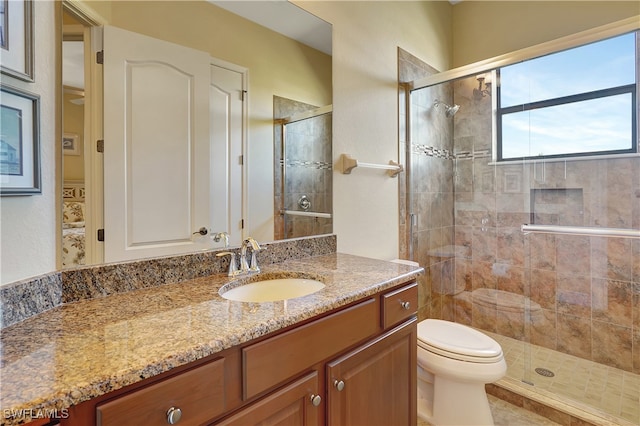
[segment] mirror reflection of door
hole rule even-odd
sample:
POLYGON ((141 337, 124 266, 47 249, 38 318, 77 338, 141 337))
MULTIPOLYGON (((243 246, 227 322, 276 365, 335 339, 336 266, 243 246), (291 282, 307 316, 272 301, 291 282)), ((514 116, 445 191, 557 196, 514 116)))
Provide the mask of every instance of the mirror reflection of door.
POLYGON ((220 66, 213 64, 209 53, 111 26, 104 26, 103 31, 105 57, 103 66, 105 93, 104 98, 105 148, 104 153, 105 261, 111 262, 199 251, 223 245, 222 239, 211 238, 221 232, 227 232, 229 244, 238 245, 242 239, 241 214, 241 158, 243 144, 244 74, 235 70, 233 65, 220 61, 220 66))
POLYGON ((74 16, 66 10, 63 13, 63 100, 62 105, 63 127, 62 148, 63 186, 62 195, 63 199, 61 260, 63 268, 75 267, 86 263, 86 256, 85 219, 86 215, 85 200, 85 180, 84 157, 85 109, 84 52, 84 25, 74 16))
MULTIPOLYGON (((211 87, 211 99, 197 103, 206 107, 201 121, 207 122, 209 102, 212 107, 210 118, 213 132, 210 141, 208 126, 200 137, 208 152, 191 156, 190 152, 197 145, 180 143, 179 149, 186 150, 187 160, 186 169, 180 170, 158 166, 156 160, 146 168, 136 167, 132 169, 145 171, 143 177, 135 180, 130 176, 124 181, 141 183, 147 187, 136 188, 135 194, 150 195, 152 199, 140 201, 139 195, 134 204, 129 196, 127 207, 134 205, 143 206, 142 213, 128 214, 127 219, 138 217, 138 225, 131 227, 111 225, 109 242, 97 242, 96 231, 102 221, 91 220, 91 211, 101 214, 103 204, 107 207, 107 218, 117 217, 124 203, 105 204, 102 191, 91 191, 89 181, 103 181, 102 155, 92 151, 93 142, 90 120, 84 120, 90 107, 84 100, 90 89, 84 81, 88 65, 85 56, 93 57, 84 38, 93 34, 73 14, 65 11, 63 21, 63 98, 62 113, 64 121, 62 142, 63 160, 63 211, 61 259, 62 268, 112 261, 178 253, 177 245, 184 245, 186 252, 194 251, 193 242, 205 248, 222 246, 224 239, 214 242, 211 235, 223 231, 229 234, 227 243, 238 245, 242 238, 242 162, 238 160, 242 154, 244 127, 244 92, 246 92, 246 71, 223 61, 215 61, 202 51, 202 74, 199 80, 211 87), (150 201, 163 199, 171 205, 177 205, 175 195, 186 195, 187 208, 179 208, 186 225, 178 237, 179 242, 172 241, 160 232, 168 227, 164 225, 143 227, 154 222, 174 225, 179 222, 165 216, 169 208, 153 206, 150 201), (206 183, 198 193, 180 188, 169 197, 154 196, 167 184, 158 184, 158 178, 149 179, 150 170, 175 182, 177 177, 184 177, 189 184, 195 180, 206 183), (209 193, 209 166, 216 171, 215 179, 230 184, 218 193, 209 193), (141 235, 146 229, 145 240, 156 246, 147 250, 131 238, 141 235), (202 226, 212 234, 200 237, 193 234, 194 225, 197 232, 202 226), (100 208, 91 210, 88 196, 99 202, 100 208), (207 162, 210 142, 215 149, 216 155, 211 155, 211 164, 207 162), (230 113, 231 117, 222 117, 214 111, 220 110, 230 113), (105 255, 92 248, 93 244, 105 249, 105 255), (95 169, 92 165, 97 160, 101 166, 93 172, 85 173, 95 169), (123 248, 116 254, 111 254, 115 245, 123 248), (197 168, 191 163, 192 159, 201 162, 197 168), (201 209, 192 203, 205 206, 201 209)), ((143 155, 138 156, 143 162, 150 158, 159 159, 158 137, 137 137, 137 141, 150 141, 153 146, 137 147, 143 155)), ((110 91, 104 98, 107 113, 113 107, 118 117, 123 108, 122 100, 114 99, 110 91)), ((150 38, 128 33, 134 40, 117 46, 137 46, 142 39, 150 38)), ((160 91, 149 90, 150 82, 145 77, 142 87, 143 92, 156 96, 160 91)), ((157 123, 158 104, 142 111, 155 111, 150 119, 157 123)), ((176 151, 163 150, 174 167, 176 151)), ((165 42, 151 40, 161 45, 159 51, 163 56, 168 49, 165 42)), ((126 194, 128 188, 108 184, 107 188, 121 188, 115 192, 126 194)), ((175 76, 175 68, 184 65, 181 58, 168 74, 175 76)), ((110 59, 120 54, 123 47, 119 47, 117 52, 113 49, 110 59)), ((174 95, 165 105, 177 105, 174 95)), ((174 117, 160 122, 172 123, 176 121, 174 117)), ((111 132, 115 126, 108 122, 107 129, 111 132)), ((142 125, 144 129, 158 128, 154 126, 142 125)), ((125 178, 126 173, 120 171, 119 178, 125 178)), ((140 114, 136 114, 136 123, 140 123, 140 114)), ((193 50, 172 45, 183 51, 193 50)), ((206 96, 207 90, 195 91, 206 96)), ((178 136, 172 141, 185 141, 178 136)), ((109 145, 107 155, 114 151, 109 145)))

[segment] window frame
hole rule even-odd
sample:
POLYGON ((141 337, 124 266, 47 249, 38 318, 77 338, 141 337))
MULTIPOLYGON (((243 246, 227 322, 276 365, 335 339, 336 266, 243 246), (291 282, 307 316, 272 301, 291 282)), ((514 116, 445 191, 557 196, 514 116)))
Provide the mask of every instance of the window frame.
MULTIPOLYGON (((524 104, 515 105, 503 108, 500 104, 501 96, 501 84, 496 85, 496 110, 495 114, 496 122, 496 162, 509 162, 527 160, 536 160, 578 157, 585 157, 606 156, 624 154, 638 154, 638 130, 637 126, 638 116, 638 81, 640 77, 640 66, 636 65, 634 83, 554 98, 547 99, 524 104), (502 121, 503 116, 513 113, 531 111, 538 109, 574 103, 589 100, 599 99, 627 93, 631 94, 631 147, 626 149, 580 152, 576 152, 561 154, 539 155, 503 158, 502 121)), ((495 67, 496 81, 500 82, 500 72, 503 67, 495 67)), ((638 51, 640 47, 636 41, 635 57, 637 62, 640 57, 638 51)), ((640 39, 640 30, 636 30, 636 40, 640 39)))

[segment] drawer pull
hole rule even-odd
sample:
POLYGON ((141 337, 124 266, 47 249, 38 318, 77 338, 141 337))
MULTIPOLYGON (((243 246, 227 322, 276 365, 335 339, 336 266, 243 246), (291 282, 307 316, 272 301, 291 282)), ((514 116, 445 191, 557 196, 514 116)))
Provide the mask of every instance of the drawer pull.
POLYGON ((342 391, 344 389, 345 385, 344 381, 340 380, 335 380, 334 382, 334 386, 338 391, 342 391))
POLYGON ((171 407, 167 412, 167 423, 171 425, 177 424, 180 420, 182 415, 181 408, 171 407))
POLYGON ((321 404, 322 400, 320 395, 311 395, 310 400, 313 406, 317 407, 321 404))
POLYGON ((405 310, 409 310, 410 308, 410 302, 406 301, 403 301, 400 303, 402 308, 405 310))

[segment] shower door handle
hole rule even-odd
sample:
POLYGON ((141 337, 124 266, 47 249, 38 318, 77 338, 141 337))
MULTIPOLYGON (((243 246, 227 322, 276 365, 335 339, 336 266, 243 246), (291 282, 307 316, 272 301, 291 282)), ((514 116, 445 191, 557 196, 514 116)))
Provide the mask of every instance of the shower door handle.
POLYGON ((408 240, 409 254, 409 259, 412 260, 414 259, 414 249, 413 238, 414 228, 417 224, 418 215, 414 213, 410 213, 409 216, 409 236, 408 240))

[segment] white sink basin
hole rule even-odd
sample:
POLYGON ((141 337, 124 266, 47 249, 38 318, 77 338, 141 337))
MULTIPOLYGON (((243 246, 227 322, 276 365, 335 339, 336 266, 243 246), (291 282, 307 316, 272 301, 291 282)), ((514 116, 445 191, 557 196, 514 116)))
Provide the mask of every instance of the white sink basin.
POLYGON ((223 286, 218 293, 225 299, 244 302, 270 302, 291 299, 308 295, 317 292, 326 286, 318 280, 299 278, 282 278, 276 279, 263 280, 242 285, 228 289, 228 285, 223 286))

